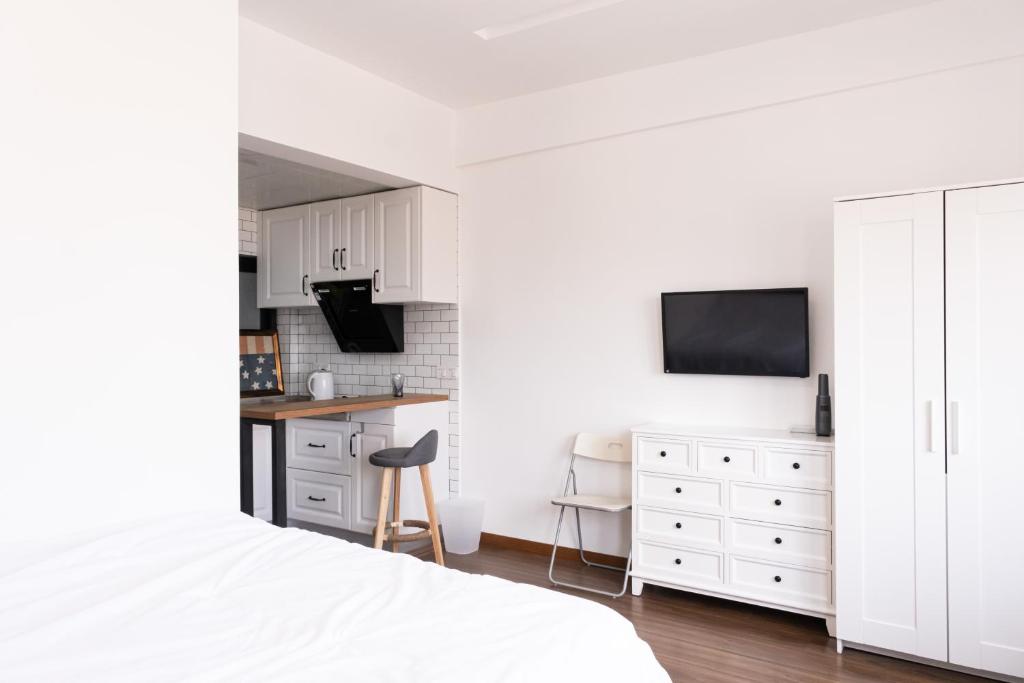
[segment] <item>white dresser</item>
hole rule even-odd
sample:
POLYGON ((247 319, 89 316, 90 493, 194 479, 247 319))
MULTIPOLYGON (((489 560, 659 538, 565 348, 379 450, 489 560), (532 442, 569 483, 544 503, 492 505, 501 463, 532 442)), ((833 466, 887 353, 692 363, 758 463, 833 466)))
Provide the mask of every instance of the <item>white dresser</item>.
POLYGON ((830 634, 834 629, 832 526, 832 439, 775 430, 690 427, 651 423, 633 428, 633 546, 632 593, 640 596, 645 582, 825 618, 830 634))

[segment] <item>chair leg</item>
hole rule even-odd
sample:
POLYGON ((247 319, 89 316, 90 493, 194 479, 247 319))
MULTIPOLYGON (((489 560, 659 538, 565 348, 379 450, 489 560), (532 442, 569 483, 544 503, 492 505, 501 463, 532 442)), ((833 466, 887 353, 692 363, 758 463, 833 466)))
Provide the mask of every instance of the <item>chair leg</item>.
POLYGON ((585 555, 582 533, 579 508, 575 508, 576 520, 577 527, 578 551, 580 559, 586 566, 602 568, 617 571, 623 571, 620 567, 589 561, 585 555))
POLYGON ((556 585, 599 594, 614 598, 621 597, 625 593, 629 580, 631 564, 631 548, 627 558, 627 563, 625 569, 586 560, 583 550, 583 544, 579 513, 579 509, 575 508, 580 558, 587 565, 611 570, 624 572, 624 579, 622 589, 615 593, 561 581, 555 579, 553 573, 558 547, 558 541, 565 511, 565 506, 561 506, 549 568, 549 579, 552 584, 556 585))
POLYGON ((398 552, 399 540, 398 542, 401 521, 400 512, 401 474, 401 468, 396 468, 394 474, 394 490, 393 513, 392 520, 395 526, 392 527, 391 542, 391 548, 392 552, 398 552))
POLYGON ((430 476, 429 465, 420 465, 419 469, 425 504, 427 512, 430 532, 436 563, 443 567, 444 565, 444 560, 440 534, 430 476))
POLYGON ((387 521, 387 515, 390 490, 392 479, 392 468, 384 468, 381 477, 381 485, 377 520, 374 533, 374 549, 382 549, 387 521))

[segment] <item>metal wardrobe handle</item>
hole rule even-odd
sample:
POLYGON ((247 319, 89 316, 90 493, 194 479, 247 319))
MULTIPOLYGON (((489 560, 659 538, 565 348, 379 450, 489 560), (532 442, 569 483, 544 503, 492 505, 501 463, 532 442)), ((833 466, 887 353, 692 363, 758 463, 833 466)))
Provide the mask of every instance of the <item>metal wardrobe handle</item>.
POLYGON ((341 248, 340 253, 340 264, 341 270, 345 270, 348 268, 345 264, 345 258, 346 248, 341 248))

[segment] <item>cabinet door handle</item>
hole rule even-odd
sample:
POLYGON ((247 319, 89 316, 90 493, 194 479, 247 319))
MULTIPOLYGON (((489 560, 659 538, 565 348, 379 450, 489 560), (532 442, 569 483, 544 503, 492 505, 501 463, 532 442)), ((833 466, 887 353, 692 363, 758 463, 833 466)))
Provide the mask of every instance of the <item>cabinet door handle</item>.
POLYGON ((307 274, 303 276, 302 281, 302 291, 304 295, 308 295, 307 283, 309 278, 308 274, 307 274))
POLYGON ((725 456, 723 459, 724 462, 727 463, 731 462, 731 457, 729 456, 725 456))
POLYGON ((781 583, 782 581, 782 577, 777 575, 775 576, 774 577, 774 581, 777 583, 781 583))
POLYGON ((781 537, 775 537, 774 540, 775 544, 782 544, 782 540, 781 537))
POLYGON ((782 501, 779 499, 775 499, 774 501, 774 505, 779 506, 783 505, 782 504, 782 501))
POLYGON ((938 440, 936 437, 935 432, 936 423, 934 411, 934 402, 929 399, 926 403, 927 435, 928 441, 927 448, 927 452, 934 453, 936 444, 938 440))
POLYGON ((324 444, 316 444, 309 442, 311 443, 307 443, 308 448, 309 447, 316 448, 324 448, 327 446, 324 444))
POLYGON ((319 502, 325 502, 326 499, 321 497, 321 498, 314 497, 310 495, 311 496, 307 496, 307 499, 312 501, 319 502))
POLYGON ((341 248, 340 253, 340 262, 341 270, 345 270, 348 268, 345 264, 345 258, 346 248, 341 248))
POLYGON ((793 463, 792 464, 792 468, 796 470, 800 469, 801 466, 799 462, 795 462, 793 463))
POLYGON ((950 407, 950 451, 952 455, 959 455, 960 438, 959 417, 959 403, 953 400, 950 407))
POLYGON ((332 266, 335 270, 339 270, 338 261, 339 250, 337 248, 332 251, 332 266))
POLYGON ((354 458, 356 457, 356 454, 354 446, 354 442, 355 438, 360 434, 354 431, 350 436, 349 445, 350 456, 354 458))
POLYGON ((378 285, 378 279, 379 269, 375 269, 373 272, 372 284, 375 292, 380 292, 378 285))

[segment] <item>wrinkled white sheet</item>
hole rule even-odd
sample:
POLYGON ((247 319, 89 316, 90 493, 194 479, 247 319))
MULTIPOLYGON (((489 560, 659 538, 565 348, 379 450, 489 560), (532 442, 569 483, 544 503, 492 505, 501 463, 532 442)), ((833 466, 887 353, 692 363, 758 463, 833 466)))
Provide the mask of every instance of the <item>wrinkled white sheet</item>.
POLYGON ((131 525, 59 541, 0 548, 0 678, 4 681, 265 681, 573 681, 669 681, 668 676, 626 619, 598 603, 540 588, 447 569, 407 556, 382 552, 299 529, 281 529, 238 513, 209 516, 184 516, 131 525))

